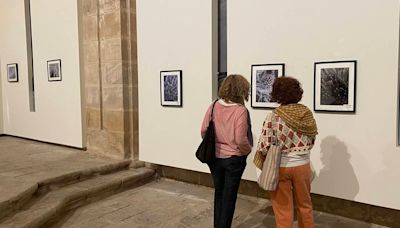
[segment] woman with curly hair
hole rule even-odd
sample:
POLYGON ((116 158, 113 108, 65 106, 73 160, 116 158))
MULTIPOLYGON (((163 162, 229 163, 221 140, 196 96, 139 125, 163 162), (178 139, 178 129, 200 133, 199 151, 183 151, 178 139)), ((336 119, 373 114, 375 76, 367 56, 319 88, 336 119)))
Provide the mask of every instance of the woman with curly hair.
POLYGON ((274 81, 271 96, 272 101, 279 103, 281 105, 267 116, 260 136, 254 162, 257 168, 262 169, 265 158, 262 154, 266 154, 272 141, 276 138, 278 147, 279 145, 281 149, 281 158, 279 172, 279 181, 276 190, 270 192, 271 199, 276 221, 277 228, 292 228, 294 218, 293 197, 296 202, 299 228, 314 228, 312 203, 310 194, 312 173, 310 165, 310 152, 313 147, 317 133, 317 128, 315 120, 311 111, 305 106, 298 103, 301 100, 303 92, 299 81, 291 77, 279 77, 274 81))
POLYGON ((212 175, 215 190, 214 199, 214 227, 223 228, 230 228, 234 213, 240 180, 246 166, 246 159, 252 148, 252 138, 249 115, 244 103, 248 100, 250 85, 248 81, 241 75, 230 75, 223 81, 219 91, 220 99, 214 103, 210 105, 205 115, 201 129, 201 135, 204 137, 210 120, 211 112, 214 106, 213 118, 215 129, 216 151, 216 161, 212 164, 208 164, 212 175))

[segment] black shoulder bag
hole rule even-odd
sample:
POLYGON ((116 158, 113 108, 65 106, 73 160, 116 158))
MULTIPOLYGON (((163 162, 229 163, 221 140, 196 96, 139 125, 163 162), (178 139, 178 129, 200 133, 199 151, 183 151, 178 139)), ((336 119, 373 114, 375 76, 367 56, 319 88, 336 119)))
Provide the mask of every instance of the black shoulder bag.
POLYGON ((203 163, 211 164, 215 162, 215 132, 213 118, 213 112, 215 104, 218 100, 214 101, 213 106, 211 111, 211 115, 208 127, 204 137, 196 152, 196 157, 203 163))

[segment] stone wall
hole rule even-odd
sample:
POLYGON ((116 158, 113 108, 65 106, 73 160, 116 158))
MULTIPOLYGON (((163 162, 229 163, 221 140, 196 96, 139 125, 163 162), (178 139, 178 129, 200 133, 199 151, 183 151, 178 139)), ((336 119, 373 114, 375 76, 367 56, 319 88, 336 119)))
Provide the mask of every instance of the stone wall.
POLYGON ((88 151, 119 159, 130 158, 134 160, 138 159, 138 108, 136 35, 136 19, 135 0, 79 0, 80 14, 81 47, 85 96, 85 103, 87 131, 87 147, 88 151))

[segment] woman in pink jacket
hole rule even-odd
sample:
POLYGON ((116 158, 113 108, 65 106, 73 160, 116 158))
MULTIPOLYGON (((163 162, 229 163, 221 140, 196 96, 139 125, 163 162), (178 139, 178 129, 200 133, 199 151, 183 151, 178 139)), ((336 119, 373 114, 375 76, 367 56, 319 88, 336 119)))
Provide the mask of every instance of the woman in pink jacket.
MULTIPOLYGON (((215 190, 214 201, 214 227, 223 228, 230 228, 232 223, 240 180, 246 166, 246 159, 252 148, 252 138, 249 113, 243 103, 248 100, 250 85, 248 81, 241 75, 229 75, 223 82, 219 90, 220 99, 215 103, 213 117, 215 127, 216 143, 216 160, 214 164, 208 164, 213 178, 215 190)), ((210 105, 205 115, 201 130, 202 138, 204 136, 208 126, 213 105, 210 105)))

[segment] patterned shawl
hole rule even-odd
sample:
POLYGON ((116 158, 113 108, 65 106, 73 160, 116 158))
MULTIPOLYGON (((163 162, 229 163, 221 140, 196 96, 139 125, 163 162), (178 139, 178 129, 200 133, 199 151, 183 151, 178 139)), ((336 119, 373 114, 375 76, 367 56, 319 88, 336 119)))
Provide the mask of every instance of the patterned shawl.
POLYGON ((318 134, 318 130, 317 127, 316 122, 310 109, 305 106, 301 104, 291 104, 287 105, 282 105, 273 111, 274 113, 284 120, 287 126, 288 126, 297 132, 301 133, 308 136, 314 136, 318 134))

